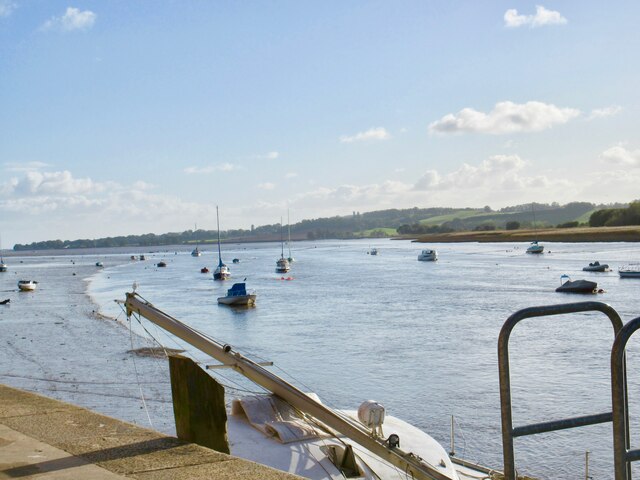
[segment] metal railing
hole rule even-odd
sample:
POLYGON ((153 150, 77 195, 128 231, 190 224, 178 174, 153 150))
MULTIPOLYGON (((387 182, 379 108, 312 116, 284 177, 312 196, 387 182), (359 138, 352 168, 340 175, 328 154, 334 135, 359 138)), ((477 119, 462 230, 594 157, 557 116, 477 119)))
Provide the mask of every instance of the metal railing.
MULTIPOLYGON (((514 438, 535 434, 614 421, 614 412, 607 412, 564 419, 516 427, 513 427, 509 362, 509 338, 514 327, 521 321, 528 318, 594 311, 598 311, 605 314, 609 319, 613 327, 615 338, 623 327, 622 320, 615 310, 608 305, 600 302, 583 302, 577 303, 534 307, 523 309, 510 316, 504 324, 499 335, 498 348, 499 377, 500 387, 502 430, 504 465, 504 480, 517 480, 514 450, 514 438)), ((628 441, 628 421, 626 397, 626 377, 624 357, 624 346, 622 353, 621 367, 617 370, 619 376, 614 383, 619 384, 622 391, 623 402, 617 408, 622 410, 622 417, 620 421, 628 441)), ((616 480, 630 480, 630 477, 616 477, 616 480)))
POLYGON ((612 348, 611 358, 613 428, 614 469, 616 480, 631 480, 631 462, 640 460, 640 449, 630 450, 630 442, 628 408, 628 395, 626 381, 626 373, 625 350, 630 337, 640 328, 640 316, 626 324, 617 335, 612 348))

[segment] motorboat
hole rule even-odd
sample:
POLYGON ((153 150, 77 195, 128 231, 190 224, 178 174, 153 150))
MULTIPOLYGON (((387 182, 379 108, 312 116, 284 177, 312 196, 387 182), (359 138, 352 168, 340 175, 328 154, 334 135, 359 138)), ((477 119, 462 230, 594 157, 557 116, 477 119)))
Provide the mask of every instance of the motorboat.
POLYGON ((582 280, 578 280, 572 281, 569 276, 565 274, 561 276, 561 284, 557 289, 556 287, 556 292, 567 293, 597 293, 598 291, 596 282, 580 279, 582 280))
POLYGON ((200 271, 201 273, 205 274, 210 272, 210 270, 205 266, 206 267, 202 267, 200 271))
POLYGON ((420 254, 418 256, 418 260, 421 261, 437 261, 438 259, 437 251, 436 250, 426 249, 427 250, 422 250, 420 254))
POLYGON ((378 255, 378 250, 375 248, 371 248, 368 253, 371 255, 378 255))
POLYGON ((237 264, 240 263, 240 259, 236 258, 235 257, 232 261, 233 264, 237 264))
POLYGON ((191 252, 191 256, 196 257, 200 257, 202 254, 198 247, 196 245, 196 248, 191 252))
POLYGON ((582 269, 583 271, 598 272, 602 272, 609 271, 609 265, 607 264, 600 264, 599 261, 594 261, 587 266, 582 269))
POLYGON ((231 277, 231 273, 227 265, 223 263, 221 256, 221 241, 220 237, 219 216, 219 211, 218 206, 216 206, 217 224, 217 240, 219 257, 219 261, 218 265, 214 271, 213 276, 213 280, 226 280, 231 277))
POLYGON ((7 299, 0 301, 0 305, 8 305, 10 303, 10 299, 7 299))
POLYGON ((239 306, 247 306, 255 304, 256 294, 252 292, 247 292, 245 283, 234 283, 231 288, 227 290, 227 295, 224 297, 219 297, 217 300, 219 304, 239 306))
POLYGON ((531 254, 540 254, 544 253, 544 246, 539 244, 538 241, 533 241, 526 250, 526 253, 531 254))
POLYGON ((157 267, 165 267, 167 266, 166 262, 162 261, 161 261, 157 263, 157 267))
POLYGON ((18 282, 18 286, 21 291, 34 291, 37 287, 38 282, 37 281, 29 280, 19 280, 18 282))
POLYGON ((220 432, 228 446, 231 454, 303 477, 318 480, 353 478, 364 480, 396 479, 401 480, 489 480, 496 471, 456 458, 432 437, 418 428, 398 418, 388 415, 381 403, 367 399, 355 410, 340 410, 329 407, 314 394, 305 392, 266 368, 271 362, 257 362, 243 355, 233 347, 196 330, 156 308, 134 292, 126 294, 124 305, 128 316, 135 314, 145 318, 215 359, 221 364, 207 366, 207 373, 216 381, 216 367, 228 367, 265 390, 266 394, 250 394, 210 407, 219 409, 220 417, 225 419, 220 432), (224 403, 232 403, 228 412, 225 408, 224 403))
POLYGON ((103 262, 99 261, 97 262, 96 262, 95 266, 98 267, 102 267, 104 266, 103 262))
POLYGON ((622 278, 640 278, 640 263, 629 264, 624 266, 620 266, 618 270, 619 276, 622 278))

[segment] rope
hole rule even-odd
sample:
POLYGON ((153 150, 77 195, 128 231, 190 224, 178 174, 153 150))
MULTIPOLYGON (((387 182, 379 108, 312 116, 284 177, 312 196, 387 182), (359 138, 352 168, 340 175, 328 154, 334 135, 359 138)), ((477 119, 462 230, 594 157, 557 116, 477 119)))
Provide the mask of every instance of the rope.
MULTIPOLYGON (((136 377, 136 381, 139 389, 141 398, 150 426, 155 429, 155 428, 151 419, 142 388, 139 378, 136 361, 135 358, 135 354, 132 357, 136 377)), ((131 349, 134 350, 133 337, 131 317, 128 317, 129 325, 130 339, 131 349)))

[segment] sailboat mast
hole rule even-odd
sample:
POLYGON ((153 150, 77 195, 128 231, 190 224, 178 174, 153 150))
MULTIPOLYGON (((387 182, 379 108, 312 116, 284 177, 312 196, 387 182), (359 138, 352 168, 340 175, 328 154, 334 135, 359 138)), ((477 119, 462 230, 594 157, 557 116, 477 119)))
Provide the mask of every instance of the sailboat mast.
POLYGON ((221 257, 220 235, 219 218, 219 210, 218 206, 216 206, 217 224, 217 238, 218 242, 219 262, 219 266, 223 265, 221 257))
POLYGON ((287 211, 288 223, 288 245, 289 259, 291 259, 291 249, 290 242, 291 244, 290 229, 290 225, 289 210, 287 211))
POLYGON ((284 258, 284 248, 283 233, 283 229, 282 225, 283 221, 281 216, 280 230, 281 232, 281 258, 284 258))

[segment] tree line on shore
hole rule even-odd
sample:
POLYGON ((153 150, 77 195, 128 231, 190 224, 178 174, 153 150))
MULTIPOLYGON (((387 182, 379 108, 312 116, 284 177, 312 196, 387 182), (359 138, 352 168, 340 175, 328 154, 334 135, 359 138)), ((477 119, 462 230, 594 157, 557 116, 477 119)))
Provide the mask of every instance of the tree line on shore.
MULTIPOLYGON (((483 208, 426 208, 394 209, 361 213, 353 211, 352 215, 304 220, 290 226, 292 238, 297 240, 344 239, 401 235, 411 235, 504 229, 508 230, 554 226, 561 228, 581 226, 640 225, 640 200, 628 204, 597 205, 586 202, 573 202, 562 206, 556 203, 549 204, 533 203, 507 207, 494 211, 488 205, 483 208)), ((197 229, 170 233, 120 236, 95 239, 63 240, 54 240, 14 245, 14 251, 77 248, 122 247, 147 247, 169 245, 214 243, 217 236, 217 231, 197 229)), ((280 223, 242 229, 229 230, 219 233, 224 241, 271 241, 280 239, 281 227, 280 223)))

